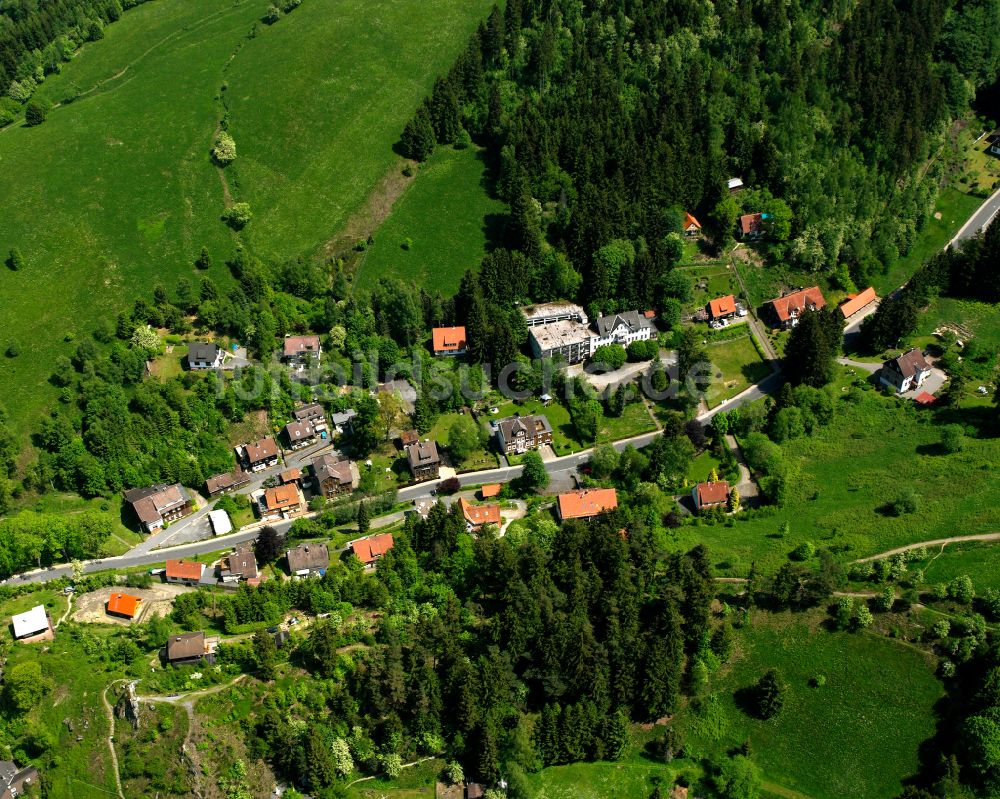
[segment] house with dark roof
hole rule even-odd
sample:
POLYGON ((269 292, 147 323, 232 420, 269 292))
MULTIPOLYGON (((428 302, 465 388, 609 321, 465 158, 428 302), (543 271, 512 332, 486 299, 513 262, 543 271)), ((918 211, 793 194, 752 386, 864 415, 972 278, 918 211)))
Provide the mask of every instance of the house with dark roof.
POLYGON ((452 327, 436 327, 432 329, 432 349, 435 356, 457 356, 465 354, 467 350, 466 328, 462 325, 452 327))
POLYGON ((238 585, 239 582, 244 581, 250 585, 257 585, 262 581, 253 549, 249 542, 237 546, 230 554, 220 559, 219 566, 219 577, 224 585, 238 585))
POLYGON ((400 400, 403 410, 409 414, 413 413, 417 397, 416 388, 405 379, 395 379, 385 383, 379 384, 376 391, 377 395, 387 394, 396 395, 400 400))
POLYGON ((24 796, 36 786, 40 785, 40 774, 35 766, 29 766, 19 769, 13 761, 0 761, 0 799, 16 799, 24 796))
POLYGON ((202 370, 211 370, 221 368, 223 360, 223 350, 213 343, 191 342, 188 347, 187 361, 189 369, 193 371, 202 370))
POLYGON ((771 319, 772 325, 788 329, 797 325, 799 317, 807 310, 818 310, 826 306, 826 301, 818 286, 814 286, 786 294, 765 304, 764 310, 771 319))
POLYGON ((394 546, 393 536, 389 533, 375 535, 369 536, 349 542, 348 545, 355 556, 359 559, 366 569, 374 569, 379 559, 394 546))
POLYGON ((306 576, 311 574, 324 575, 330 564, 328 546, 324 543, 310 543, 300 545, 286 552, 286 557, 291 574, 297 576, 306 576))
POLYGON ((350 408, 342 412, 331 413, 331 420, 335 430, 338 434, 342 434, 349 429, 352 419, 357 416, 356 409, 350 408))
POLYGON ((180 665, 199 662, 204 659, 213 660, 210 646, 203 631, 172 635, 168 640, 165 652, 165 660, 172 665, 180 665))
POLYGON ((692 489, 692 497, 697 510, 721 507, 727 508, 730 491, 730 487, 728 481, 701 482, 692 489))
POLYGON ((419 482, 438 478, 440 470, 441 461, 436 442, 432 440, 425 440, 416 443, 407 448, 407 461, 412 474, 415 481, 419 482))
POLYGON ((283 342, 282 356, 285 362, 300 369, 313 363, 318 366, 320 362, 322 350, 319 335, 301 335, 299 336, 286 336, 283 342))
POLYGON ((279 455, 278 448, 274 438, 269 436, 258 441, 236 448, 236 453, 246 471, 253 472, 258 472, 278 464, 279 455))
POLYGON ((222 495, 231 493, 249 484, 250 480, 246 473, 238 467, 234 471, 213 476, 207 479, 205 487, 208 497, 213 498, 222 495))
POLYGON ((311 421, 294 421, 285 425, 282 431, 286 442, 290 450, 295 450, 307 447, 315 443, 317 436, 317 432, 311 421))
POLYGON ((332 498, 343 493, 349 493, 357 487, 360 477, 355 466, 348 460, 332 454, 325 454, 313 461, 311 466, 315 480, 315 489, 326 498, 332 498))
POLYGON ((931 367, 921 350, 917 348, 912 349, 896 358, 887 360, 879 373, 879 379, 885 385, 892 386, 898 393, 904 393, 912 389, 919 388, 930 374, 931 367))
POLYGON ((495 437, 500 451, 507 454, 514 453, 521 453, 535 449, 542 445, 551 443, 553 430, 545 415, 529 415, 527 416, 515 416, 502 419, 495 423, 495 437))
POLYGON ((592 343, 591 357, 598 347, 609 344, 618 344, 626 347, 633 342, 651 340, 655 334, 655 327, 652 321, 637 310, 598 317, 591 325, 598 336, 592 343))
POLYGON ((615 488, 595 488, 569 492, 558 495, 557 510, 560 521, 569 519, 584 518, 589 518, 617 508, 617 494, 615 488))
POLYGON ((299 404, 293 411, 293 417, 296 422, 310 422, 318 433, 321 433, 328 430, 326 415, 324 409, 319 403, 314 402, 306 404, 299 404))
POLYGON ((692 238, 700 236, 702 231, 702 227, 699 221, 689 212, 685 212, 682 227, 683 233, 685 237, 692 238))
POLYGON ((159 484, 149 487, 132 489, 124 493, 124 499, 131 507, 133 513, 145 531, 150 533, 193 512, 195 504, 186 489, 178 483, 173 485, 159 484))

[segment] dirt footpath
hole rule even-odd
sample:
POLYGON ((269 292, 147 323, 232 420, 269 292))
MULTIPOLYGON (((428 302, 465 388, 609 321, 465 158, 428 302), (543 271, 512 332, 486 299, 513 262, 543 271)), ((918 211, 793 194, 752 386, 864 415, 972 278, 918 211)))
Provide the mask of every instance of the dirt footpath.
POLYGON ((88 623, 108 623, 126 626, 150 618, 150 614, 164 616, 170 612, 174 598, 179 594, 194 590, 190 587, 171 584, 154 584, 151 588, 144 589, 121 586, 104 588, 77 596, 74 600, 75 611, 72 616, 73 621, 88 623), (137 616, 132 620, 106 614, 106 605, 112 593, 125 593, 142 599, 137 616))

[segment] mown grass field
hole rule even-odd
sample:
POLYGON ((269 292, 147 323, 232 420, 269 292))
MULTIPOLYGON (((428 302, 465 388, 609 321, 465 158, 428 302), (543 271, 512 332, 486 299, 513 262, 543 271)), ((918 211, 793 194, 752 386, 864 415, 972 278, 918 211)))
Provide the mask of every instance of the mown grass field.
POLYGON ((708 344, 707 351, 713 367, 712 381, 706 393, 706 402, 710 408, 740 393, 754 383, 758 382, 769 374, 770 369, 762 360, 755 347, 747 325, 747 335, 734 339, 708 344))
POLYGON ((394 205, 392 215, 374 232, 374 242, 365 253, 355 276, 356 286, 369 287, 382 276, 393 277, 449 295, 455 292, 465 270, 478 268, 492 236, 496 236, 506 212, 506 204, 489 196, 483 151, 473 148, 458 150, 448 147, 439 149, 421 168, 406 192, 394 205), (402 248, 407 238, 411 243, 408 250, 402 248))
POLYGON ((678 721, 694 754, 713 756, 750 739, 754 760, 761 766, 765 782, 817 799, 891 799, 901 790, 901 780, 917 771, 918 745, 934 733, 933 706, 943 694, 943 687, 934 675, 934 659, 914 648, 873 633, 827 632, 822 626, 824 610, 805 614, 753 614, 752 624, 738 631, 735 660, 711 678, 710 689, 715 695, 701 715, 685 710, 678 721), (783 708, 778 716, 765 722, 748 716, 737 704, 733 693, 754 683, 769 668, 776 668, 788 688, 783 708), (822 687, 811 687, 810 680, 820 673, 827 679, 822 687))
POLYGON ((263 0, 234 4, 229 0, 162 0, 133 9, 43 86, 42 94, 54 100, 83 93, 74 103, 52 110, 47 121, 34 129, 14 125, 0 132, 0 211, 0 254, 18 246, 27 261, 22 271, 0 270, 0 293, 19 300, 0 304, 0 336, 19 342, 21 356, 0 359, 0 381, 7 389, 3 400, 17 421, 30 424, 54 401, 56 390, 47 383, 54 359, 77 345, 64 339, 87 334, 99 318, 112 318, 161 282, 171 290, 180 276, 196 277, 192 261, 204 244, 213 256, 212 278, 229 280, 223 261, 234 251, 234 237, 219 218, 224 206, 223 185, 208 155, 223 107, 217 97, 223 81, 239 158, 226 172, 233 196, 251 203, 255 217, 243 236, 265 258, 281 259, 313 254, 336 232, 400 158, 391 149, 406 121, 438 75, 448 67, 490 5, 488 0, 407 2, 344 0, 310 0, 272 26, 259 25, 255 39, 246 36, 269 5, 263 0))
POLYGON ((765 573, 774 572, 798 544, 809 539, 818 547, 836 547, 839 559, 848 560, 882 552, 901 545, 951 536, 1000 530, 993 508, 1000 489, 996 463, 1000 461, 1000 438, 967 438, 965 451, 949 455, 939 453, 940 431, 933 414, 906 402, 884 397, 874 391, 862 391, 853 402, 844 391, 835 401, 836 415, 829 426, 818 428, 811 436, 794 439, 782 446, 791 469, 787 502, 772 514, 736 519, 732 526, 714 525, 685 526, 676 531, 679 548, 705 543, 718 563, 726 564, 722 572, 739 576, 745 575, 752 561, 765 573), (885 514, 884 505, 897 497, 903 488, 911 488, 919 495, 919 512, 898 517, 885 514), (791 531, 783 538, 776 537, 787 520, 791 531))

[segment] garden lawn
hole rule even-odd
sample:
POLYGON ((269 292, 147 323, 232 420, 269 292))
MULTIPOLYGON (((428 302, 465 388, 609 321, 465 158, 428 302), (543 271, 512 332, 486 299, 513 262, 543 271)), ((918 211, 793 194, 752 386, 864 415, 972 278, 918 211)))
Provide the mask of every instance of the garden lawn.
POLYGON ((1000 495, 1000 475, 995 468, 1000 459, 1000 439, 967 437, 965 451, 950 455, 939 454, 940 429, 934 423, 934 415, 910 402, 887 398, 874 391, 857 389, 853 392, 838 392, 832 424, 816 429, 811 436, 795 439, 782 446, 791 469, 786 502, 771 515, 737 516, 732 526, 699 524, 676 529, 678 547, 686 548, 703 542, 716 560, 726 563, 725 573, 744 576, 753 560, 763 573, 772 573, 787 561, 787 553, 804 541, 813 541, 818 548, 832 547, 845 562, 908 544, 956 535, 998 531, 994 499, 1000 495), (883 508, 906 488, 913 488, 919 499, 918 513, 896 517, 885 515, 883 508), (787 520, 791 530, 785 538, 775 537, 787 520))
POLYGON ((204 244, 215 263, 208 274, 224 285, 232 281, 224 263, 234 250, 235 236, 219 219, 225 205, 223 182, 208 156, 225 98, 239 157, 225 172, 232 198, 249 202, 255 216, 241 237, 265 260, 316 254, 401 159, 391 150, 404 125, 440 73, 446 71, 490 6, 489 0, 310 0, 272 26, 258 25, 269 0, 234 3, 229 0, 161 0, 132 9, 42 86, 41 95, 57 100, 83 93, 75 102, 52 110, 45 124, 32 128, 15 125, 0 131, 0 212, 0 254, 18 246, 27 264, 21 271, 0 270, 0 293, 19 302, 0 304, 0 331, 20 344, 20 357, 0 359, 0 379, 11 414, 26 434, 54 401, 58 390, 47 382, 56 356, 69 354, 100 318, 112 319, 160 282, 172 291, 179 277, 197 278, 193 261, 204 244))
POLYGON ((706 402, 710 408, 736 395, 768 375, 770 370, 758 354, 748 329, 748 334, 742 337, 717 343, 710 343, 706 348, 713 367, 712 382, 706 393, 706 402))
POLYGON ((692 302, 685 304, 682 312, 684 316, 690 316, 707 305, 710 300, 731 294, 738 297, 741 292, 736 276, 731 266, 726 262, 717 262, 703 266, 680 267, 680 273, 692 281, 692 302))
POLYGON ((719 462, 709 449, 706 449, 691 461, 688 470, 687 477, 690 483, 698 483, 707 481, 713 469, 714 469, 721 475, 719 462))
POLYGON ((605 416, 599 421, 597 443, 607 443, 637 436, 655 430, 655 424, 642 400, 627 404, 621 417, 605 416))
POLYGON ((611 797, 634 797, 638 799, 646 799, 656 787, 653 777, 659 778, 664 797, 668 795, 674 772, 668 767, 648 762, 609 762, 577 763, 547 768, 536 774, 528 775, 534 790, 533 799, 607 799, 611 797))
MULTIPOLYGON (((473 471, 496 468, 498 464, 497 458, 490 449, 490 430, 485 421, 481 420, 478 423, 483 430, 486 441, 486 445, 473 451, 467 459, 460 463, 452 463, 459 471, 473 471)), ((457 420, 463 418, 461 414, 453 412, 439 415, 427 436, 438 443, 439 448, 447 449, 450 428, 457 420)))
POLYGON ((468 269, 477 269, 506 212, 505 203, 491 198, 488 192, 484 152, 473 147, 462 150, 445 147, 439 149, 420 169, 415 179, 394 206, 391 215, 374 233, 374 243, 368 247, 355 274, 355 285, 370 287, 381 277, 394 277, 448 296, 456 291, 463 273, 468 269))
POLYGON ((855 633, 829 632, 822 628, 823 610, 802 614, 754 612, 751 625, 737 631, 736 660, 712 677, 709 689, 715 693, 702 717, 686 709, 677 723, 685 731, 690 755, 717 756, 749 739, 754 759, 763 770, 764 782, 817 799, 890 799, 900 793, 902 780, 918 771, 918 746, 935 732, 934 705, 943 695, 943 687, 934 675, 935 659, 911 646, 870 632, 855 633), (752 718, 736 705, 733 692, 752 685, 769 668, 776 668, 788 688, 781 713, 766 722, 752 718), (818 674, 827 678, 823 687, 812 687, 808 682, 818 674))

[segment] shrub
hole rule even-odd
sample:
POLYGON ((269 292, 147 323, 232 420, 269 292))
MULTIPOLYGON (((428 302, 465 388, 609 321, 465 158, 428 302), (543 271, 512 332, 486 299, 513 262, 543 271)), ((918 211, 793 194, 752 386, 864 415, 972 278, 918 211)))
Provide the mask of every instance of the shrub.
POLYGON ((237 156, 235 141, 229 133, 225 131, 221 131, 217 137, 211 154, 217 164, 224 167, 233 162, 237 156))
POLYGON ((819 673, 813 676, 810 680, 810 685, 816 688, 824 686, 826 683, 826 678, 824 674, 819 673))
POLYGON ((659 343, 655 339, 646 341, 637 341, 629 344, 626 350, 628 362, 641 362, 651 360, 657 357, 659 352, 659 343))
POLYGON ((413 242, 411 237, 405 237, 401 244, 401 248, 405 251, 409 251, 412 247, 413 242))
POLYGON ((870 626, 873 622, 874 618, 871 612, 867 606, 861 605, 858 609, 855 619, 855 623, 858 629, 864 629, 870 626))
POLYGON ((791 559, 798 561, 805 561, 811 559, 815 554, 815 547, 812 542, 806 541, 801 544, 794 550, 790 553, 791 559))
POLYGON ((224 212, 221 218, 234 229, 239 230, 246 226, 252 217, 252 214, 249 203, 243 202, 238 202, 224 212))
POLYGON ((281 10, 275 5, 270 5, 261 20, 268 25, 272 25, 280 19, 281 15, 281 10))
POLYGON ((286 0, 282 5, 282 11, 287 14, 294 10, 301 4, 301 0, 286 0))
POLYGON ((454 148, 458 150, 463 150, 468 148, 472 142, 471 137, 468 132, 463 127, 457 135, 454 144, 454 148))
POLYGON ((900 516, 906 514, 911 514, 917 512, 919 501, 916 492, 911 488, 905 488, 901 492, 889 505, 889 511, 895 516, 900 516))
POLYGON ((934 637, 941 639, 948 637, 951 629, 950 622, 946 619, 941 619, 933 625, 932 630, 934 637))
POLYGON ((39 125, 45 121, 49 110, 49 104, 39 99, 34 99, 29 102, 25 108, 25 124, 30 127, 39 125))
POLYGON ((941 445, 943 450, 947 453, 951 454, 959 452, 963 450, 965 445, 964 436, 964 430, 962 426, 958 424, 948 424, 943 427, 941 431, 941 445))
POLYGON ((18 343, 11 341, 8 345, 5 351, 6 357, 11 358, 15 358, 19 356, 21 352, 20 347, 18 343))
POLYGON ((953 579, 947 586, 947 597, 962 604, 970 604, 975 597, 975 590, 971 578, 967 575, 960 575, 953 579))
POLYGON ((592 361, 594 363, 604 365, 608 367, 613 371, 619 369, 625 362, 627 356, 625 348, 617 344, 609 344, 598 347, 593 356, 592 361))
POLYGON ((6 261, 7 267, 13 271, 19 271, 24 265, 24 257, 18 248, 14 247, 9 252, 6 261))

